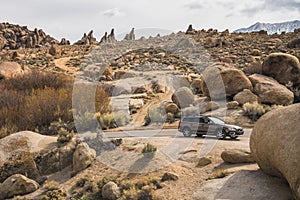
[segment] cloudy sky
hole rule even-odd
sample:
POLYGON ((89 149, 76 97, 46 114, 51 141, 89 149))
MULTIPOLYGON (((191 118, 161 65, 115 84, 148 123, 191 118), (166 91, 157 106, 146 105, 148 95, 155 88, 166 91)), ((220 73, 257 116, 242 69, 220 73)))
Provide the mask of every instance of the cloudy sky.
POLYGON ((249 26, 257 22, 280 22, 300 19, 300 0, 256 0, 248 1, 226 0, 212 0, 208 1, 202 0, 108 0, 106 1, 100 0, 10 0, 1 2, 0 13, 0 21, 26 25, 31 29, 36 27, 41 28, 49 34, 58 39, 65 37, 71 41, 75 41, 81 38, 82 34, 90 30, 94 30, 94 36, 98 39, 107 31, 114 27, 117 34, 129 32, 132 27, 139 29, 162 29, 176 32, 180 30, 186 30, 189 24, 193 24, 196 29, 201 29, 216 28, 223 31, 227 28, 231 31, 240 28, 249 26))

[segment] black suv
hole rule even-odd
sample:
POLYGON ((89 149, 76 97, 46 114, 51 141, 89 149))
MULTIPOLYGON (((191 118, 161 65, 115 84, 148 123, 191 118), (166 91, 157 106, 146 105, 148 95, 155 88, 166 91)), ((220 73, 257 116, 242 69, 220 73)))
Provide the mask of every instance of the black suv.
POLYGON ((228 136, 232 139, 236 139, 239 135, 243 135, 244 134, 244 130, 240 127, 232 125, 227 124, 223 121, 218 118, 214 117, 202 116, 186 116, 182 117, 179 123, 178 130, 183 133, 184 136, 188 137, 192 135, 193 134, 197 134, 197 136, 201 137, 204 135, 213 133, 212 134, 216 135, 218 139, 225 139, 227 135, 228 136))

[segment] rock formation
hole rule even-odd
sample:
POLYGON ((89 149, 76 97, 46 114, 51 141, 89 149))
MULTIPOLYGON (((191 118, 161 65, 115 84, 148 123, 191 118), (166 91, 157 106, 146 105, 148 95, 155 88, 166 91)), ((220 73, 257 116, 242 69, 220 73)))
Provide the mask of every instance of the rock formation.
POLYGON ((112 29, 110 34, 109 34, 107 38, 107 42, 108 42, 112 43, 117 41, 115 38, 115 36, 114 29, 112 29))
POLYGON ((81 143, 77 145, 77 146, 73 156, 73 172, 76 173, 77 173, 85 169, 93 163, 96 157, 96 153, 95 150, 89 148, 89 146, 85 143, 81 143))
POLYGON ((280 84, 275 80, 272 78, 263 75, 256 74, 249 76, 249 77, 254 87, 254 93, 257 94, 261 103, 271 104, 282 105, 289 105, 293 103, 294 101, 294 94, 284 86, 280 84))
POLYGON ((191 90, 192 89, 190 89, 186 87, 182 87, 177 90, 176 90, 172 96, 172 100, 179 108, 183 108, 188 107, 192 104, 193 104, 194 100, 194 96, 191 90))
POLYGON ((4 62, 0 64, 0 80, 3 79, 7 79, 15 77, 20 75, 24 73, 23 69, 22 68, 19 63, 13 62, 4 62))
POLYGON ((101 192, 102 192, 102 195, 103 199, 110 200, 115 200, 119 198, 120 196, 120 190, 116 183, 115 183, 111 181, 104 185, 101 192))
POLYGON ((93 45, 97 44, 96 38, 94 38, 93 34, 93 30, 91 30, 88 34, 84 33, 84 34, 80 40, 74 43, 74 45, 93 45))
POLYGON ((104 36, 100 39, 100 43, 106 43, 107 41, 107 32, 105 32, 104 36))
POLYGON ((135 36, 134 29, 133 27, 131 31, 128 35, 127 33, 124 39, 125 40, 135 40, 135 36))
POLYGON ((298 58, 292 55, 283 53, 271 53, 264 61, 262 67, 262 71, 264 75, 270 76, 277 80, 280 83, 285 85, 292 81, 293 85, 298 86, 300 85, 300 64, 298 58))
POLYGON ((186 34, 195 34, 197 32, 194 28, 193 30, 192 24, 190 24, 186 32, 186 34))
POLYGON ((248 89, 244 89, 243 91, 239 93, 234 96, 233 100, 238 102, 241 106, 242 105, 246 103, 251 103, 258 102, 259 100, 258 96, 253 93, 249 90, 248 89))
POLYGON ((2 184, 0 182, 0 199, 12 198, 13 197, 19 195, 23 195, 31 193, 35 191, 39 188, 39 184, 33 180, 29 179, 26 177, 20 174, 16 174, 6 179, 2 184))
POLYGON ((7 49, 11 49, 30 48, 34 48, 44 46, 51 46, 49 45, 58 43, 58 41, 52 37, 48 36, 41 28, 40 30, 36 29, 33 31, 28 30, 26 26, 22 26, 6 23, 1 23, 0 30, 0 50, 4 48, 7 49))
POLYGON ((221 99, 227 97, 231 97, 240 92, 246 89, 252 90, 253 89, 252 85, 250 81, 247 77, 242 71, 235 68, 217 67, 211 67, 206 69, 203 73, 203 81, 201 85, 201 89, 205 96, 210 96, 211 98, 216 100, 221 99))
POLYGON ((251 152, 255 160, 263 171, 273 176, 282 177, 286 179, 294 193, 296 199, 300 199, 300 161, 299 157, 300 153, 300 139, 299 135, 300 123, 299 124, 300 116, 300 104, 297 104, 275 110, 266 114, 256 123, 251 135, 250 144, 251 152))

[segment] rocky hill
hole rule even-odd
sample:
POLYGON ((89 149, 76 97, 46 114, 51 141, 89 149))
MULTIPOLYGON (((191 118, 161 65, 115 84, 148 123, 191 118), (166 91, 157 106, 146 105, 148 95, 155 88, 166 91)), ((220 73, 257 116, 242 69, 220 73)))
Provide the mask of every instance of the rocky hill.
POLYGON ((295 21, 284 22, 280 23, 262 23, 258 22, 251 26, 247 28, 243 28, 233 31, 236 33, 240 33, 255 32, 259 31, 264 30, 268 32, 268 34, 276 34, 274 33, 280 34, 283 32, 292 32, 296 29, 300 28, 300 22, 299 20, 295 20, 295 21))
MULTIPOLYGON (((1 79, 8 80, 13 76, 22 78, 27 70, 49 71, 66 74, 85 86, 99 85, 108 94, 112 112, 130 117, 127 127, 121 127, 127 123, 122 117, 116 124, 122 128, 159 129, 165 123, 172 123, 180 118, 181 114, 192 115, 201 114, 218 116, 235 125, 252 126, 257 119, 269 111, 300 102, 300 32, 298 28, 294 32, 270 35, 265 31, 246 33, 231 33, 227 30, 222 32, 215 30, 194 30, 191 25, 186 32, 136 40, 132 32, 121 42, 116 41, 113 29, 109 35, 105 34, 99 42, 93 37, 92 31, 85 35, 75 45, 48 45, 47 43, 39 48, 3 48, 0 53, 0 71, 1 79)), ((96 99, 86 90, 79 90, 78 100, 75 94, 72 99, 79 107, 74 116, 80 112, 80 105, 84 105, 83 115, 78 118, 76 139, 67 144, 56 143, 54 137, 51 145, 44 144, 51 150, 39 152, 28 149, 29 161, 35 174, 28 174, 28 167, 14 167, 26 162, 16 155, 7 153, 10 149, 0 149, 0 168, 1 188, 9 188, 12 180, 27 181, 23 176, 15 177, 18 173, 29 176, 37 181, 33 182, 34 189, 23 193, 4 194, 8 197, 25 194, 37 190, 35 194, 29 194, 28 198, 51 197, 57 193, 64 198, 79 198, 91 195, 94 200, 100 195, 115 195, 111 199, 116 199, 120 196, 135 199, 130 195, 158 195, 164 199, 181 199, 187 196, 198 199, 204 189, 201 185, 211 179, 220 178, 240 170, 223 162, 220 157, 224 149, 241 148, 249 150, 249 139, 246 135, 237 140, 229 141, 225 140, 204 158, 200 158, 202 145, 206 146, 205 139, 197 138, 190 148, 178 153, 180 158, 160 170, 154 170, 166 157, 159 154, 170 138, 152 138, 148 139, 134 138, 125 139, 111 149, 109 145, 105 146, 99 134, 90 140, 87 134, 83 141, 79 138, 81 127, 83 132, 95 115, 88 111, 90 103, 94 108, 94 103, 85 100, 96 99), (146 173, 151 179, 145 179, 144 174, 138 175, 117 172, 110 168, 127 167, 128 173, 151 168, 152 173, 146 173), (142 149, 149 142, 156 144, 158 153, 145 156, 142 149), (86 146, 85 142, 92 147, 104 162, 111 161, 106 167, 100 162, 94 162, 94 155, 86 146), (83 173, 73 174, 77 160, 83 161, 83 173), (118 180, 112 180, 106 175, 115 175, 118 180), (67 173, 59 171, 66 166, 67 173), (107 151, 102 152, 102 147, 109 147, 107 151), (132 157, 120 156, 124 152, 132 157), (51 179, 57 181, 52 187, 51 179), (142 178, 146 183, 139 184, 142 178), (110 153, 117 153, 112 157, 110 153), (231 168, 231 172, 224 170, 231 168)), ((289 170, 285 176, 295 194, 299 197, 298 180, 294 180, 289 170)), ((30 135, 24 132, 5 137, 2 142, 8 145, 24 134, 30 135)), ((31 139, 38 138, 30 143, 40 147, 44 140, 39 138, 39 134, 31 133, 31 139)), ((244 199, 240 196, 236 197, 223 196, 232 193, 227 191, 219 194, 220 198, 233 199, 244 199)), ((273 185, 261 183, 268 186, 264 189, 258 188, 254 189, 264 193, 273 185)), ((175 138, 180 143, 170 146, 181 147, 184 141, 181 137, 175 138)), ((241 166, 243 168, 258 169, 257 164, 241 166)), ((286 193, 279 194, 291 200, 290 190, 286 193)), ((58 136, 63 138, 69 135, 67 129, 58 136)), ((257 182, 257 176, 261 177, 260 173, 254 173, 253 184, 257 182)), ((258 195, 255 190, 247 196, 258 195)), ((286 123, 284 127, 295 128, 290 124, 286 123)), ((256 199, 274 199, 274 196, 261 198, 256 199)), ((15 96, 17 91, 10 96, 6 95, 7 99, 15 96)), ((72 89, 76 92, 76 84, 72 84, 72 89)), ((257 129, 259 133, 264 133, 264 129, 257 129)), ((297 140, 281 140, 287 143, 297 140)), ((65 95, 60 98, 64 104, 65 95)), ((243 175, 235 181, 244 179, 243 175)), ((23 145, 27 147, 27 138, 23 145)), ((280 140, 279 135, 273 140, 280 140)), ((247 184, 246 189, 253 188, 247 184)), ((38 128, 33 130, 42 133, 38 128)), ((279 144, 273 148, 281 148, 279 144)), ((45 113, 52 112, 49 108, 45 113)), ((40 108, 47 107, 45 103, 40 108)), ((63 124, 62 119, 56 119, 63 124)), ((280 168, 284 173, 286 168, 280 168)), ((235 187, 242 185, 234 183, 235 187)), ((282 187, 288 187, 283 182, 282 187)), ((271 191, 271 195, 278 195, 271 191)), ((46 130, 49 124, 44 125, 46 130)), ((280 122, 275 124, 280 127, 280 122)), ((33 38, 41 34, 37 33, 33 38)), ((289 123, 295 122, 289 119, 289 123)))
POLYGON ((49 45, 58 43, 58 41, 52 37, 48 35, 41 29, 38 30, 37 28, 32 31, 27 28, 27 26, 23 26, 6 23, 1 23, 0 26, 0 50, 3 49, 9 49, 30 48, 34 48, 44 46, 51 46, 49 45))

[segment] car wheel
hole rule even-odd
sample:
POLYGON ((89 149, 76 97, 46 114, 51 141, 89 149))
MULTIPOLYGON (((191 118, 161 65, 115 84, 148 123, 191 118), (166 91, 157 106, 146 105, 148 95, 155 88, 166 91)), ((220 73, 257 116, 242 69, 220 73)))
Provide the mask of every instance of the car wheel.
POLYGON ((190 137, 192 134, 192 132, 190 128, 186 127, 183 129, 183 135, 186 137, 190 137))
POLYGON ((197 137, 203 137, 203 134, 197 133, 197 137))
POLYGON ((226 134, 224 133, 223 129, 218 129, 217 132, 217 138, 220 139, 225 139, 226 138, 226 134))

